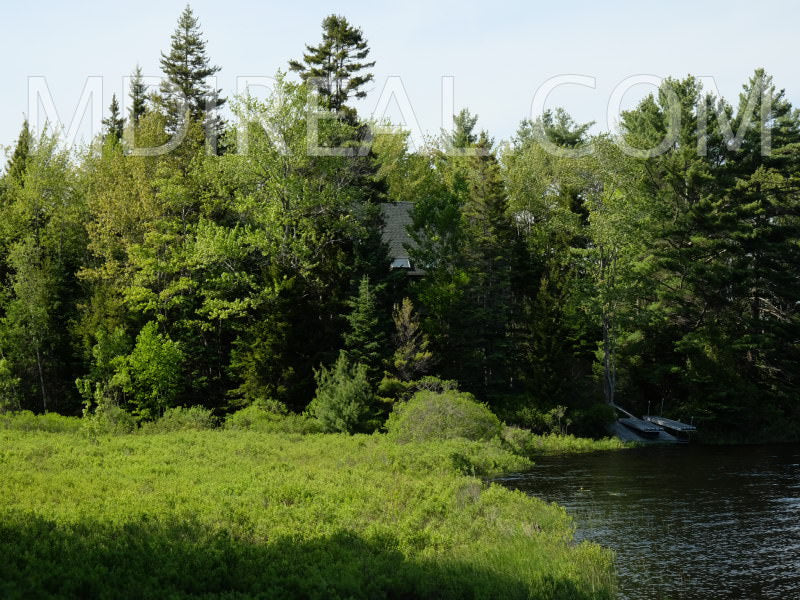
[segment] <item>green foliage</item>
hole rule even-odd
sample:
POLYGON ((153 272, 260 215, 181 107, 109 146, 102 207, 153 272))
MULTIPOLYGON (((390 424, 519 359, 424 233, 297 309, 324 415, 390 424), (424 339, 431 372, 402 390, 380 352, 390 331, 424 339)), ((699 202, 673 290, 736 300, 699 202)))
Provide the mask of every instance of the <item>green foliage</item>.
POLYGON ((14 558, 0 563, 0 597, 53 595, 127 598, 208 595, 235 597, 373 598, 384 597, 461 599, 477 597, 611 599, 614 593, 613 554, 589 542, 573 542, 571 520, 562 508, 462 473, 494 466, 506 471, 523 469, 530 463, 495 446, 459 440, 430 444, 394 444, 383 436, 312 436, 272 435, 243 431, 185 431, 156 436, 114 436, 95 443, 74 434, 26 433, 0 430, 3 482, 0 492, 0 555, 14 558))
POLYGON ((325 432, 353 433, 369 426, 368 420, 374 399, 373 391, 367 375, 367 367, 361 364, 351 364, 344 353, 340 353, 339 358, 330 370, 323 366, 315 375, 317 386, 316 394, 308 407, 308 413, 319 421, 325 432))
POLYGON ((351 363, 364 365, 367 369, 367 375, 371 381, 375 381, 380 373, 383 365, 386 348, 386 340, 377 309, 375 289, 370 285, 369 278, 365 276, 361 279, 357 295, 348 302, 351 311, 347 318, 349 329, 344 335, 344 345, 347 358, 351 363))
POLYGON ((109 109, 109 114, 107 118, 103 120, 103 125, 105 129, 105 136, 119 142, 122 139, 124 127, 124 118, 121 116, 119 104, 117 100, 116 94, 114 94, 109 109))
POLYGON ((304 82, 314 81, 328 108, 335 111, 340 111, 351 97, 357 99, 364 98, 366 94, 362 87, 374 79, 373 74, 364 71, 373 67, 375 62, 365 62, 369 52, 369 47, 361 29, 352 26, 345 17, 331 14, 322 21, 323 34, 321 43, 317 46, 306 45, 306 50, 302 62, 294 60, 289 62, 290 69, 299 73, 304 82))
POLYGON ((21 380, 13 375, 6 358, 0 358, 0 414, 16 410, 19 410, 19 403, 20 401, 18 389, 21 380))
POLYGON ((0 413, 0 429, 29 432, 68 433, 76 433, 80 431, 83 425, 82 420, 76 417, 63 416, 56 413, 35 414, 30 411, 24 411, 0 413))
MULTIPOLYGON (((372 64, 363 32, 338 15, 325 18, 322 42, 290 65, 305 83, 293 83, 279 72, 273 93, 263 101, 246 95, 233 102, 234 121, 221 146, 237 152, 209 152, 203 138, 224 128, 217 112, 223 101, 207 82, 219 69, 210 62, 198 21, 187 6, 162 60, 166 85, 149 98, 138 66, 131 85, 132 112, 122 116, 115 96, 103 136, 80 152, 66 149, 56 135, 32 132, 25 122, 0 180, 0 409, 78 414, 82 396, 88 414, 118 413, 104 429, 128 428, 128 418, 157 419, 167 408, 200 406, 218 415, 271 398, 299 415, 320 386, 311 411, 326 430, 351 431, 377 427, 392 403, 403 402, 420 390, 464 389, 482 399, 504 420, 540 431, 602 435, 611 413, 597 403, 602 398, 641 415, 651 402, 669 416, 698 423, 706 439, 793 439, 800 433, 800 278, 800 114, 764 70, 755 71, 735 103, 709 96, 696 78, 670 79, 622 117, 619 136, 589 136, 590 124, 577 123, 561 108, 523 122, 509 146, 496 143, 466 108, 456 116, 453 131, 412 153, 408 133, 386 123, 362 123, 348 101, 363 97, 372 64), (387 200, 413 203, 410 252, 415 268, 412 278, 389 267, 379 204, 387 200), (323 77, 322 97, 331 118, 310 114, 309 79, 323 77), (180 127, 187 99, 189 114, 183 143, 168 152, 128 152, 167 144, 180 127), (317 366, 333 364, 343 347, 351 366, 313 376, 317 366), (424 383, 429 372, 455 386, 424 383), (333 151, 309 153, 310 143, 333 151), (376 402, 368 385, 379 386, 376 402)), ((271 428, 305 431, 308 419, 289 415, 271 428)))
POLYGON ((137 421, 136 417, 122 408, 112 399, 108 398, 106 391, 101 384, 96 384, 94 389, 93 398, 89 397, 91 390, 91 383, 87 381, 79 381, 78 385, 85 398, 83 417, 81 421, 83 431, 89 439, 95 441, 102 435, 118 435, 131 433, 137 429, 137 421))
POLYGON ((202 36, 198 20, 188 4, 180 16, 176 28, 171 38, 170 52, 161 54, 161 66, 166 78, 161 87, 161 96, 158 101, 163 105, 170 127, 175 131, 187 112, 194 121, 208 119, 211 129, 219 129, 220 121, 212 114, 226 101, 219 97, 219 90, 210 88, 207 84, 207 79, 219 71, 220 67, 211 65, 206 53, 206 43, 202 36))
POLYGON ((451 390, 440 393, 427 391, 417 392, 408 402, 396 404, 386 424, 386 429, 390 437, 400 442, 419 442, 460 438, 471 440, 491 440, 501 433, 501 424, 498 418, 484 405, 476 401, 472 395, 451 390))
POLYGON ((182 384, 182 364, 184 360, 184 354, 179 343, 172 341, 168 336, 158 332, 156 323, 151 321, 144 326, 137 337, 135 346, 130 354, 117 360, 117 371, 112 381, 113 385, 118 385, 128 397, 128 401, 138 416, 145 420, 151 419, 163 415, 165 410, 174 404, 182 384))
POLYGON ((323 428, 319 420, 307 416, 289 413, 284 410, 280 412, 266 408, 259 404, 254 404, 228 415, 225 421, 225 429, 254 431, 262 433, 309 434, 322 432, 323 428))
POLYGON ((400 380, 410 381, 424 374, 430 367, 433 361, 433 354, 429 350, 430 342, 428 337, 422 330, 419 318, 413 311, 413 304, 409 298, 404 298, 401 304, 396 304, 393 308, 392 317, 395 327, 395 333, 393 339, 396 348, 391 363, 391 368, 400 380))
POLYGON ((213 429, 217 424, 217 420, 212 414, 210 410, 197 406, 191 407, 176 407, 166 409, 161 417, 156 420, 143 423, 140 429, 141 433, 168 433, 177 431, 213 429))
POLYGON ((503 447, 517 455, 530 458, 544 454, 567 454, 625 449, 631 446, 615 438, 592 439, 554 433, 541 435, 535 434, 528 429, 505 426, 502 432, 502 441, 503 447))

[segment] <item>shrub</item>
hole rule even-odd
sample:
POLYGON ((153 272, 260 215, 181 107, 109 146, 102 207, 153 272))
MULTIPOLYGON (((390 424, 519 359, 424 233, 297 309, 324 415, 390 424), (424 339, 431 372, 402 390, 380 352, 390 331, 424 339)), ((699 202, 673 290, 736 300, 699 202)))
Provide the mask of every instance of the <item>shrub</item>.
POLYGON ((504 427, 502 434, 502 444, 505 449, 517 455, 529 458, 544 454, 580 453, 609 450, 617 450, 629 447, 629 445, 615 438, 606 438, 597 440, 576 437, 572 435, 551 434, 537 435, 526 429, 515 427, 504 427))
POLYGON ((161 418, 155 421, 142 423, 141 430, 144 433, 163 433, 186 430, 205 430, 214 428, 217 424, 217 419, 213 416, 211 411, 202 407, 196 406, 186 408, 182 407, 171 408, 166 410, 161 418))
POLYGON ((370 407, 374 399, 373 392, 368 380, 366 366, 358 364, 351 366, 344 353, 340 353, 339 357, 331 371, 323 367, 315 374, 317 385, 316 396, 309 405, 307 413, 319 420, 324 431, 331 433, 335 432, 352 433, 365 429, 370 407))
POLYGON ((34 431, 54 433, 78 432, 81 427, 81 420, 76 417, 70 417, 61 415, 54 413, 48 413, 37 415, 28 410, 17 412, 8 412, 4 414, 0 414, 0 429, 5 429, 21 431, 34 431))
POLYGON ((88 411, 88 404, 85 410, 82 422, 85 433, 91 438, 104 434, 118 435, 132 433, 137 427, 137 422, 135 417, 112 401, 104 400, 101 397, 93 413, 88 411))
POLYGON ((617 416, 614 409, 606 403, 595 403, 586 408, 578 409, 573 412, 573 424, 572 433, 579 437, 594 437, 592 438, 604 437, 608 435, 608 426, 616 420, 617 416))
POLYGON ((274 402, 273 408, 283 407, 283 410, 271 410, 265 407, 263 403, 251 405, 228 416, 225 422, 225 428, 235 430, 247 430, 265 433, 294 433, 303 434, 320 433, 323 429, 318 421, 306 415, 300 415, 288 413, 283 405, 274 402))
POLYGON ((401 442, 419 442, 457 438, 465 438, 471 440, 489 440, 499 435, 501 431, 501 424, 498 418, 484 405, 476 401, 471 394, 450 390, 441 393, 426 391, 419 391, 406 403, 396 405, 386 424, 387 431, 390 436, 401 442))

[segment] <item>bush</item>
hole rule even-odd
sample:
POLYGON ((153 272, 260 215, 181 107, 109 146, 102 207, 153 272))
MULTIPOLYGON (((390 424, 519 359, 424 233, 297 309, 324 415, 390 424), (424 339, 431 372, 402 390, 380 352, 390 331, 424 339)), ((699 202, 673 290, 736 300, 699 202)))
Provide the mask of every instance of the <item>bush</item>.
POLYGON ((21 431, 34 431, 54 433, 73 433, 79 431, 81 427, 81 418, 64 416, 54 413, 48 413, 37 415, 28 410, 17 412, 9 412, 4 414, 0 414, 0 429, 5 429, 21 431))
POLYGON ((537 435, 526 429, 515 427, 504 427, 502 434, 502 444, 505 449, 519 456, 530 458, 537 455, 548 454, 580 453, 609 450, 618 450, 631 446, 615 438, 606 438, 597 440, 576 437, 572 435, 551 434, 537 435))
POLYGON ((419 391, 406 403, 396 405, 386 424, 387 431, 391 437, 401 442, 419 442, 457 438, 464 438, 475 441, 492 439, 501 433, 501 424, 498 418, 484 405, 476 401, 471 394, 451 390, 440 393, 427 391, 419 391))
MULTIPOLYGON (((265 433, 288 433, 309 434, 322 432, 322 427, 318 421, 308 416, 288 413, 284 407, 280 410, 270 410, 262 404, 253 404, 228 416, 225 422, 225 428, 233 430, 247 430, 265 433)), ((275 403, 271 408, 280 408, 279 403, 275 403)))
POLYGON ((84 411, 83 428, 87 435, 91 438, 104 434, 118 435, 132 433, 137 427, 137 421, 135 417, 111 401, 100 399, 93 413, 89 412, 88 408, 84 411))
POLYGON ((197 406, 187 408, 181 407, 172 408, 165 411, 162 417, 155 421, 142 423, 141 430, 144 433, 163 433, 186 430, 205 430, 214 428, 217 424, 217 420, 212 414, 210 410, 197 406))
POLYGON ((605 403, 596 403, 586 408, 576 409, 573 413, 573 421, 572 433, 579 437, 589 437, 596 438, 608 436, 608 426, 616 420, 617 416, 614 409, 609 405, 605 403))
POLYGON ((317 385, 316 395, 308 407, 308 413, 319 421, 325 432, 352 433, 366 429, 370 406, 374 400, 373 392, 368 380, 366 366, 359 364, 351 366, 344 353, 340 353, 339 357, 331 371, 323 367, 315 374, 317 385))

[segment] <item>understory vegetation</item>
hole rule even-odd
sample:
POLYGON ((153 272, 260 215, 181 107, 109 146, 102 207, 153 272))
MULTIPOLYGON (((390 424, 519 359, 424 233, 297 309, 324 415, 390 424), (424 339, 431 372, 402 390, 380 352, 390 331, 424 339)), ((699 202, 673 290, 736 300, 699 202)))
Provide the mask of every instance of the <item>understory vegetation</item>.
POLYGON ((142 428, 136 434, 86 435, 78 418, 20 415, 0 417, 0 467, 3 473, 0 508, 0 596, 11 599, 37 597, 151 598, 181 597, 334 598, 612 598, 615 587, 612 553, 588 542, 572 543, 572 523, 562 508, 486 482, 480 477, 527 468, 529 460, 509 451, 500 441, 476 442, 461 438, 399 444, 384 435, 264 433, 264 419, 241 411, 221 428, 196 430, 209 422, 181 412, 164 418, 162 426, 142 428))

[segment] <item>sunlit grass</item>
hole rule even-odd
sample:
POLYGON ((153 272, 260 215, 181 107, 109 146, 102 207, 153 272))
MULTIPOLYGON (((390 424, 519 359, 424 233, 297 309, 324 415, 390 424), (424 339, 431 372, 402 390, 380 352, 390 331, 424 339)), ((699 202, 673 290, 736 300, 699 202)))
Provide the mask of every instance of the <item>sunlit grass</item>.
POLYGON ((293 435, 220 430, 112 436, 93 440, 79 434, 0 430, 0 556, 0 597, 20 598, 38 595, 100 597, 163 597, 207 594, 231 597, 405 598, 409 597, 586 598, 611 597, 614 579, 611 553, 589 543, 572 544, 572 524, 563 509, 486 482, 474 476, 525 469, 529 462, 494 445, 453 440, 431 444, 394 444, 383 436, 293 435))

